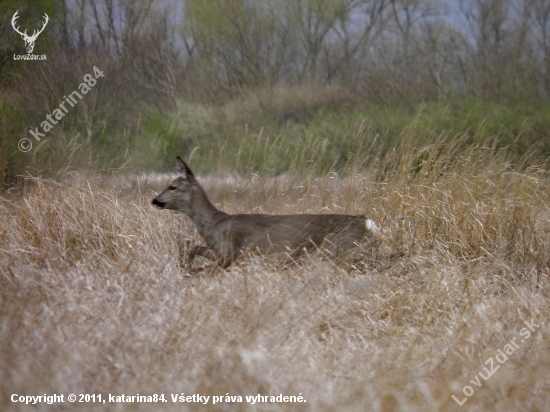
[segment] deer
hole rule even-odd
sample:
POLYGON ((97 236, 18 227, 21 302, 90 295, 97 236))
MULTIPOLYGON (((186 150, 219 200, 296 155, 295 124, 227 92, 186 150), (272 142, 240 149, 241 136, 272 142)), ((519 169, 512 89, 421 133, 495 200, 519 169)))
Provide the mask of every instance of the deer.
POLYGON ((192 247, 188 253, 185 267, 191 273, 196 273, 206 268, 193 268, 193 261, 198 255, 216 263, 210 266, 226 269, 248 251, 261 254, 277 252, 288 252, 293 262, 304 254, 315 251, 325 245, 334 257, 343 255, 359 245, 367 238, 373 241, 381 234, 374 221, 366 215, 318 214, 271 215, 265 214, 228 214, 218 209, 211 203, 202 187, 187 164, 178 155, 176 161, 177 177, 173 177, 167 188, 151 201, 152 205, 160 210, 172 210, 183 213, 189 217, 206 244, 192 247))
POLYGON ((21 35, 25 43, 25 47, 28 54, 32 54, 35 44, 35 42, 38 36, 45 28, 49 20, 49 17, 45 12, 44 17, 44 22, 40 30, 34 30, 31 36, 27 35, 26 29, 24 33, 19 30, 19 27, 16 27, 16 21, 18 17, 18 11, 16 11, 13 16, 11 22, 13 28, 17 33, 21 35))

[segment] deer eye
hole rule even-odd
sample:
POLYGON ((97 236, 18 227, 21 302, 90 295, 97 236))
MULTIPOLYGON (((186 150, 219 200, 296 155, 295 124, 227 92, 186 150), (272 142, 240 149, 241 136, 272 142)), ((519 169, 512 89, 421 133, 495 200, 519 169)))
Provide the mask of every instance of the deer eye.
POLYGON ((168 190, 176 190, 176 187, 172 185, 170 186, 169 186, 168 190))

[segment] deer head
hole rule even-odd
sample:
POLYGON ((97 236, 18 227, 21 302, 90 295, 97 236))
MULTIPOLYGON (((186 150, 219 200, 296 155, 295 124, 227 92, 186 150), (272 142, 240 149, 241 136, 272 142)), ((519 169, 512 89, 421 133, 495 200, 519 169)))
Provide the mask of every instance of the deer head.
POLYGON ((11 24, 15 31, 20 34, 25 42, 25 47, 28 54, 32 54, 35 44, 35 42, 39 34, 43 31, 47 24, 49 20, 48 16, 45 12, 44 19, 45 19, 42 28, 39 30, 35 30, 31 36, 28 36, 26 29, 23 34, 16 25, 16 21, 18 17, 18 11, 16 11, 12 18, 11 24))
POLYGON ((195 178, 192 171, 184 161, 178 155, 176 165, 179 176, 171 180, 169 186, 158 196, 151 202, 157 209, 164 209, 179 210, 190 216, 204 214, 204 210, 209 210, 211 206, 203 189, 195 178))

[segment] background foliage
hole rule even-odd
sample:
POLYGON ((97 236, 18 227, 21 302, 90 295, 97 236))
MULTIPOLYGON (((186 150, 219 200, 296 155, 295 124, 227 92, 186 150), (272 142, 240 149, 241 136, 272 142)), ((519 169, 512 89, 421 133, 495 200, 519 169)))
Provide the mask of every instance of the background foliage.
POLYGON ((479 131, 496 138, 497 147, 507 147, 517 159, 531 149, 543 155, 549 154, 550 28, 550 2, 543 0, 464 0, 449 2, 422 0, 301 0, 249 1, 243 0, 205 1, 58 0, 17 2, 4 0, 0 18, 1 39, 0 50, 0 166, 4 188, 22 182, 19 177, 30 171, 51 175, 63 170, 88 169, 105 171, 122 168, 168 170, 176 153, 187 156, 196 148, 197 170, 204 172, 222 168, 238 172, 280 173, 316 159, 319 173, 341 168, 353 153, 362 150, 368 159, 378 150, 391 150, 409 126, 425 136, 441 132, 472 136, 479 131), (28 130, 37 127, 96 66, 105 73, 94 88, 41 142, 34 141, 28 130), (40 26, 44 12, 51 17, 47 28, 38 38, 35 53, 48 55, 47 61, 31 62, 12 59, 13 54, 24 54, 23 41, 11 27, 11 18, 18 9, 20 25, 30 30, 40 26), (27 154, 16 149, 20 138, 30 138, 35 147, 27 154))

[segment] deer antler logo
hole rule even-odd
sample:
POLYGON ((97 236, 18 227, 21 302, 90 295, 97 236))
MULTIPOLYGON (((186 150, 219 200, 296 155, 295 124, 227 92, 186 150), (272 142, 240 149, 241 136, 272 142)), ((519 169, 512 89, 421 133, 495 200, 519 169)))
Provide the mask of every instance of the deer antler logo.
POLYGON ((31 36, 28 36, 26 29, 23 34, 16 25, 16 21, 18 17, 18 11, 16 11, 13 16, 11 22, 13 29, 19 34, 20 34, 25 42, 25 47, 28 54, 32 54, 35 44, 35 42, 39 34, 43 31, 49 21, 49 17, 45 12, 44 17, 44 22, 42 28, 39 30, 35 30, 31 36))

